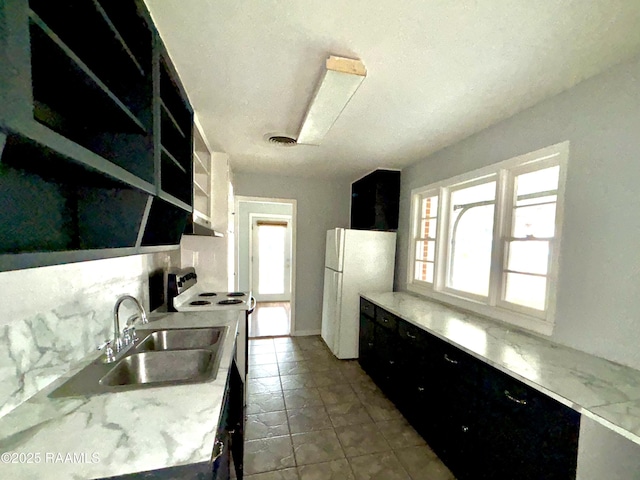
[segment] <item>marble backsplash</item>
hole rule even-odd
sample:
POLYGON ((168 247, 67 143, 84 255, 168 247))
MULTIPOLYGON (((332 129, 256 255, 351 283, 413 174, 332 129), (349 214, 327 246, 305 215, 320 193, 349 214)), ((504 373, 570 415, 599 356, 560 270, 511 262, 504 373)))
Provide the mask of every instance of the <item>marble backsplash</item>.
MULTIPOLYGON (((0 273, 0 297, 4 312, 0 320, 0 416, 4 415, 67 372, 74 363, 96 350, 97 345, 113 335, 113 307, 118 297, 127 294, 135 296, 148 308, 148 273, 158 268, 168 268, 176 254, 155 254, 108 259, 0 273)), ((126 301, 122 306, 121 318, 126 318, 136 311, 126 301)))

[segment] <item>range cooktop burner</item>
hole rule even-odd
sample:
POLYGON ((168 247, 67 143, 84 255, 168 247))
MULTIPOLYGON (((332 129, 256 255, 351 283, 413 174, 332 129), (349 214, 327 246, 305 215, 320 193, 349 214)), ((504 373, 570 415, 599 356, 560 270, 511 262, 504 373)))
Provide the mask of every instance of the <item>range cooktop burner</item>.
POLYGON ((211 304, 211 302, 202 300, 198 300, 190 302, 190 305, 197 306, 207 305, 211 304))
POLYGON ((242 292, 232 292, 227 294, 228 297, 238 297, 245 296, 246 294, 242 292))
POLYGON ((205 292, 198 295, 201 297, 209 297, 216 296, 217 294, 213 292, 205 292))
POLYGON ((225 300, 222 300, 217 303, 220 305, 231 305, 243 303, 242 300, 234 299, 229 299, 225 300))

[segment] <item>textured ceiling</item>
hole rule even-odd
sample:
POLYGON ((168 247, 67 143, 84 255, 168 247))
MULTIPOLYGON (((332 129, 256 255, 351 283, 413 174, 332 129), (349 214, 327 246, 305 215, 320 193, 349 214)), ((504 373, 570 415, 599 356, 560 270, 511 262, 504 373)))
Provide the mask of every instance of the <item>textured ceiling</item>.
POLYGON ((537 2, 496 0, 457 1, 433 0, 330 0, 316 1, 280 0, 145 0, 181 77, 208 138, 216 148, 229 154, 233 170, 271 173, 290 176, 343 176, 355 178, 377 167, 402 168, 635 55, 640 52, 640 0, 558 0, 537 2), (283 147, 268 145, 265 134, 286 134, 296 137, 328 54, 362 59, 369 74, 320 146, 283 147))

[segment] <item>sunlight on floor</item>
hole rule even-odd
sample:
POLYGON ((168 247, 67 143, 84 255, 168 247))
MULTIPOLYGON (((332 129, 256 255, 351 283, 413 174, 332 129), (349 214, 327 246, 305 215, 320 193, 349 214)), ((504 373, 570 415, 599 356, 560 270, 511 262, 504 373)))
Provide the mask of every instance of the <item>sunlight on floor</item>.
POLYGON ((290 321, 289 322, 290 310, 290 302, 259 302, 256 306, 255 310, 251 316, 249 327, 249 338, 289 335, 290 321))

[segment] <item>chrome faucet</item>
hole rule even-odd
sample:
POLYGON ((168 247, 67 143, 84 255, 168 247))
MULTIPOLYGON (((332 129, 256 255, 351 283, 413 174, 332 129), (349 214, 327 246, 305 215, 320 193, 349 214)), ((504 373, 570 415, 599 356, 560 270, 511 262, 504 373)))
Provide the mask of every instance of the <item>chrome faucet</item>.
POLYGON ((138 310, 141 323, 146 324, 148 321, 145 310, 138 300, 134 297, 129 295, 125 295, 117 299, 114 309, 114 337, 113 341, 116 353, 120 351, 131 343, 135 342, 135 328, 132 324, 136 321, 130 318, 127 322, 127 326, 121 338, 120 333, 119 308, 125 300, 131 300, 136 306, 138 310))

